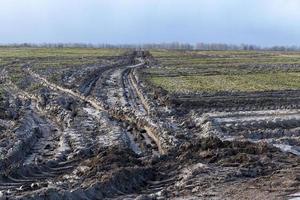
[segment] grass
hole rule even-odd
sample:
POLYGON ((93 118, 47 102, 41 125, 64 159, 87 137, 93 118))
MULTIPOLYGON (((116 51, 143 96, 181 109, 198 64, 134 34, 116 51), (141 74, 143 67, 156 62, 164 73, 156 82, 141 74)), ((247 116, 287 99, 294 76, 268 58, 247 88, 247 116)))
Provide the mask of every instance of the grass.
POLYGON ((19 48, 5 47, 1 47, 0 50, 0 58, 35 58, 56 57, 89 57, 95 57, 112 56, 116 56, 121 54, 125 52, 125 50, 119 49, 105 49, 83 48, 19 48))
POLYGON ((205 92, 228 91, 264 91, 277 90, 300 89, 300 52, 265 52, 261 51, 257 52, 253 51, 177 51, 155 50, 151 52, 160 64, 144 70, 144 72, 150 82, 157 86, 164 88, 172 93, 181 92, 205 92))
POLYGON ((170 92, 176 93, 178 92, 182 93, 197 92, 211 92, 226 91, 231 92, 235 91, 239 92, 252 91, 262 91, 283 90, 300 89, 300 73, 297 72, 293 73, 288 73, 276 72, 278 73, 261 74, 228 75, 223 75, 201 76, 197 75, 189 76, 165 77, 153 77, 149 80, 156 85, 161 87, 165 89, 170 92))

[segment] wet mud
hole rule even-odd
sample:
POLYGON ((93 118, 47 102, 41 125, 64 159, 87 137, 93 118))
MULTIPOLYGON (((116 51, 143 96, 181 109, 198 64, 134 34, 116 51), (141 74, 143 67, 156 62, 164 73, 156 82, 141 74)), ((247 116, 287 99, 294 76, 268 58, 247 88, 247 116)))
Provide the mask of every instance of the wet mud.
POLYGON ((167 93, 160 88, 155 88, 147 83, 141 69, 147 67, 154 67, 157 62, 148 51, 134 51, 121 56, 101 58, 97 64, 84 66, 80 68, 64 68, 56 71, 59 80, 52 80, 47 77, 54 71, 47 68, 37 70, 28 63, 21 68, 24 78, 22 87, 12 81, 12 71, 8 67, 1 70, 0 76, 2 89, 0 103, 0 199, 226 199, 293 199, 300 191, 300 120, 298 91, 282 91, 267 93, 214 94, 204 95, 176 96, 167 93), (39 84, 39 88, 30 89, 30 85, 39 84))

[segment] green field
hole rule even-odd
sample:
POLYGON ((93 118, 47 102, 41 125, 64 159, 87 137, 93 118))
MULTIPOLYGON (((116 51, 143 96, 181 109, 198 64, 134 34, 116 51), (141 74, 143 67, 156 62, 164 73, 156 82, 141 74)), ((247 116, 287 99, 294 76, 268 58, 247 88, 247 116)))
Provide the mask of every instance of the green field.
POLYGON ((127 50, 117 49, 107 49, 85 48, 24 48, 0 47, 0 67, 5 65, 14 66, 19 66, 18 63, 30 63, 38 68, 48 67, 77 66, 92 64, 97 63, 101 58, 106 57, 117 56, 122 54, 127 50))
POLYGON ((228 92, 243 91, 263 91, 286 90, 295 90, 300 89, 300 53, 291 52, 266 52, 244 51, 151 51, 155 58, 159 61, 159 65, 143 70, 150 82, 156 86, 161 87, 172 93, 207 92, 230 91, 228 92))
POLYGON ((156 86, 160 86, 169 91, 170 92, 180 92, 184 93, 191 92, 204 92, 227 91, 266 91, 275 90, 300 89, 300 73, 297 72, 293 73, 280 73, 276 73, 264 74, 256 74, 234 75, 221 75, 203 76, 197 75, 187 76, 165 77, 152 77, 151 80, 156 86))
MULTIPOLYGON (((256 91, 285 90, 290 89, 295 90, 300 89, 300 52, 276 52, 234 51, 181 51, 159 50, 150 51, 156 60, 160 61, 158 65, 144 70, 147 78, 151 83, 172 92, 186 93, 191 92, 241 91, 256 91)), ((0 47, 0 67, 4 67, 9 68, 12 81, 17 82, 23 77, 21 67, 25 64, 30 64, 33 69, 39 71, 47 68, 50 73, 49 79, 56 80, 58 76, 55 69, 76 68, 88 65, 99 65, 104 62, 108 62, 107 58, 123 54, 127 50, 115 49, 75 48, 8 48, 0 47)))
POLYGON ((112 56, 116 56, 121 54, 125 52, 125 50, 119 49, 108 49, 86 48, 32 48, 28 48, 20 47, 22 48, 4 47, 0 47, 0 58, 35 58, 56 57, 95 57, 112 56))

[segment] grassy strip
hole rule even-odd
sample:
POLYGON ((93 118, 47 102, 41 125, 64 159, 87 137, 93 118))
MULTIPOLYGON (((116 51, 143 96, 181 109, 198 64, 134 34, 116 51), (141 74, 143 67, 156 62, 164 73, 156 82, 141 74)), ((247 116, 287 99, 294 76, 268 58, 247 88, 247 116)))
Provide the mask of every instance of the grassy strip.
POLYGON ((33 58, 54 57, 93 57, 112 56, 117 56, 125 52, 125 50, 119 49, 99 49, 77 48, 25 48, 0 48, 0 58, 5 58, 9 57, 10 58, 33 58))
POLYGON ((203 92, 232 91, 245 91, 243 92, 257 91, 287 90, 300 89, 300 72, 290 73, 277 72, 275 73, 248 74, 240 75, 218 75, 206 76, 194 75, 190 76, 164 77, 159 77, 155 76, 149 77, 150 81, 155 85, 163 88, 171 92, 203 92))

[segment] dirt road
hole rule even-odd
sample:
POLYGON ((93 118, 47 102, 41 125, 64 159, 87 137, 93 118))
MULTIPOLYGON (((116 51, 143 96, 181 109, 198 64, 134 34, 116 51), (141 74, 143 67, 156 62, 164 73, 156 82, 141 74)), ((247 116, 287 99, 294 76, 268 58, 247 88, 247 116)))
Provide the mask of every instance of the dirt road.
POLYGON ((147 52, 137 51, 123 57, 116 58, 117 62, 105 62, 112 64, 107 66, 88 66, 79 70, 60 71, 63 81, 56 82, 48 78, 46 68, 41 72, 28 65, 22 68, 25 79, 39 86, 38 90, 23 89, 11 81, 13 76, 5 69, 1 71, 4 93, 1 101, 0 130, 1 135, 0 146, 0 194, 1 198, 16 199, 104 199, 108 198, 119 199, 239 199, 246 196, 252 199, 285 199, 296 195, 299 190, 300 159, 299 154, 300 138, 299 125, 299 109, 287 109, 262 111, 198 112, 191 110, 186 114, 176 113, 176 108, 164 104, 160 99, 160 94, 152 90, 139 74, 139 70, 149 65, 153 59, 147 52))

